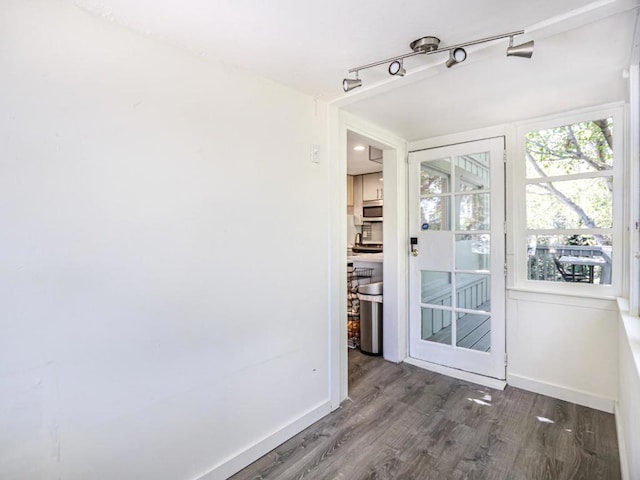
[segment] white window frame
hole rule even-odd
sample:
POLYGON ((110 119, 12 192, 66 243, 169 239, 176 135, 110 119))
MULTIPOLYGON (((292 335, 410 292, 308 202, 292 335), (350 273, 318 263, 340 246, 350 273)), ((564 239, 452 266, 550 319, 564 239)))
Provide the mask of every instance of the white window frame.
POLYGON ((626 162, 624 141, 625 135, 624 104, 617 103, 598 107, 585 109, 532 120, 516 124, 516 153, 509 158, 512 168, 513 191, 512 212, 507 211, 507 215, 511 222, 513 262, 511 266, 514 274, 511 279, 511 288, 537 292, 605 298, 612 298, 622 295, 623 281, 627 255, 625 247, 625 189, 623 178, 626 162), (525 136, 528 132, 553 128, 609 117, 613 117, 613 215, 612 272, 611 285, 606 285, 536 280, 528 280, 527 275, 526 183, 525 136))
POLYGON ((624 176, 628 179, 626 185, 628 189, 627 201, 625 203, 629 206, 627 216, 629 228, 629 243, 627 247, 629 261, 625 263, 629 266, 628 276, 624 276, 629 284, 624 286, 630 303, 630 313, 640 317, 640 233, 639 229, 640 217, 640 92, 640 66, 636 63, 630 66, 629 85, 628 127, 626 131, 627 135, 624 144, 629 146, 628 156, 629 160, 624 176))

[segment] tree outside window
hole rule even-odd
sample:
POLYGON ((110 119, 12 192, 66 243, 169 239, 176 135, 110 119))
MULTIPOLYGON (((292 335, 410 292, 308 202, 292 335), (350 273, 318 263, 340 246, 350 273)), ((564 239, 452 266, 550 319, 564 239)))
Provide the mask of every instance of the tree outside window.
POLYGON ((529 280, 564 281, 610 285, 613 236, 613 118, 606 118, 526 133, 525 153, 526 159, 526 181, 527 274, 529 280))

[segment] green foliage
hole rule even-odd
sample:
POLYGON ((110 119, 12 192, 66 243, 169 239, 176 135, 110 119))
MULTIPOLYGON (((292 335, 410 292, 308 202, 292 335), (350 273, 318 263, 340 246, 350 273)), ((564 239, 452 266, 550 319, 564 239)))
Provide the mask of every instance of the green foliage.
POLYGON ((561 277, 554 264, 552 256, 548 255, 542 256, 530 256, 528 262, 528 279, 533 280, 560 281, 561 277))
POLYGON ((608 228, 612 227, 613 208, 613 151, 611 147, 613 126, 612 118, 604 119, 531 132, 526 135, 526 166, 527 170, 526 211, 528 229, 545 229, 608 228), (611 175, 599 176, 597 172, 607 172, 611 175), (571 175, 581 175, 578 177, 566 177, 571 175), (589 178, 589 174, 597 175, 589 178))
POLYGON ((532 178, 544 176, 553 176, 607 170, 613 169, 613 152, 608 140, 613 131, 613 119, 609 118, 604 120, 592 121, 548 129, 530 132, 526 136, 526 149, 532 160, 539 166, 543 173, 536 171, 531 164, 527 164, 527 177, 532 178))
POLYGON ((567 238, 566 245, 583 246, 588 246, 595 245, 595 242, 592 237, 588 237, 583 235, 571 235, 567 238))

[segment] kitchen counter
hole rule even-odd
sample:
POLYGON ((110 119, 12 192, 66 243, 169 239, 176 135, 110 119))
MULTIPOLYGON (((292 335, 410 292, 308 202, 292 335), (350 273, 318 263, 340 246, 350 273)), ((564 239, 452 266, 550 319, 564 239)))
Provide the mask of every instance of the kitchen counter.
POLYGON ((357 269, 368 268, 372 269, 372 276, 366 283, 383 281, 383 253, 363 253, 361 254, 352 254, 347 257, 348 262, 353 262, 353 266, 357 269))
POLYGON ((366 263, 383 263, 383 253, 361 253, 359 254, 352 254, 347 257, 347 261, 357 263, 355 262, 366 263))

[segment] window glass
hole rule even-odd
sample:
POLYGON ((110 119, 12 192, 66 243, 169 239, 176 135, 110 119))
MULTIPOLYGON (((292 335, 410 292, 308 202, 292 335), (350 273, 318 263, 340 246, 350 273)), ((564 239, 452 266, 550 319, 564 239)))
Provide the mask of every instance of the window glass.
POLYGON ((613 118, 603 119, 530 132, 526 136, 526 178, 536 178, 580 173, 604 171, 613 169, 613 118))
POLYGON ((613 177, 592 178, 528 184, 526 188, 527 208, 527 229, 564 229, 587 228, 612 228, 613 208, 613 177))
POLYGON ((613 144, 613 118, 604 118, 553 128, 533 131, 526 134, 525 151, 526 172, 525 189, 527 244, 527 279, 532 280, 610 285, 612 276, 612 258, 614 205, 613 144))
MULTIPOLYGON (((604 285, 611 285, 612 245, 612 235, 528 235, 527 240, 527 278, 531 280, 564 281, 562 273, 567 271, 585 273, 594 276, 581 279, 581 283, 592 283, 604 285)), ((579 280, 574 277, 568 276, 568 281, 579 280)))

